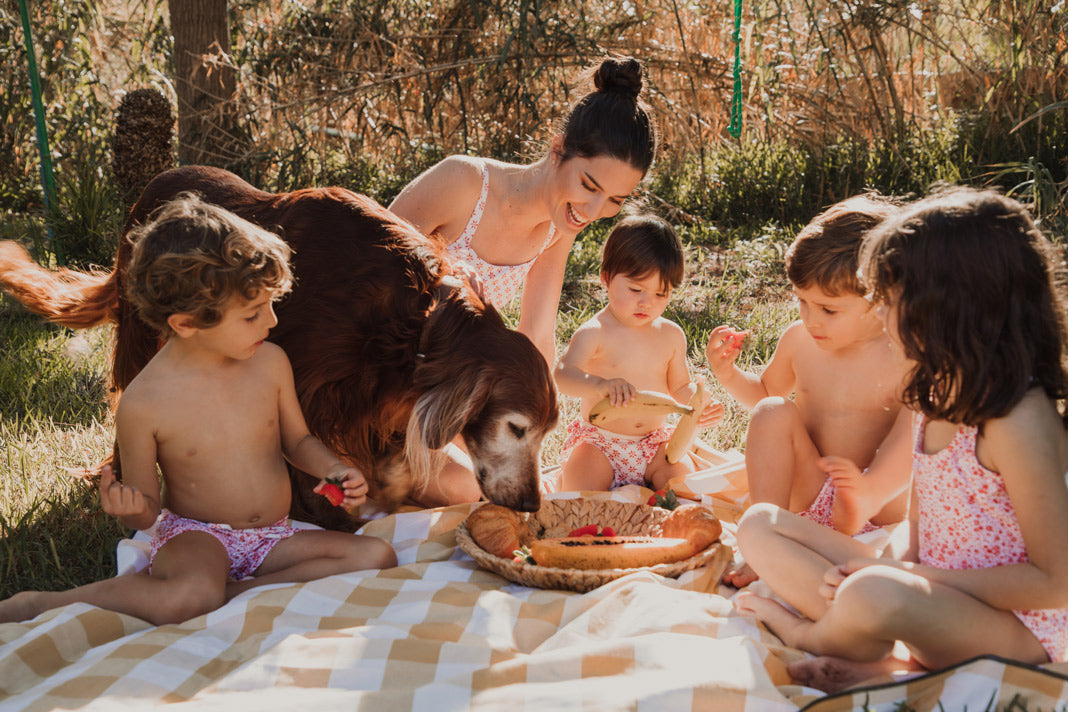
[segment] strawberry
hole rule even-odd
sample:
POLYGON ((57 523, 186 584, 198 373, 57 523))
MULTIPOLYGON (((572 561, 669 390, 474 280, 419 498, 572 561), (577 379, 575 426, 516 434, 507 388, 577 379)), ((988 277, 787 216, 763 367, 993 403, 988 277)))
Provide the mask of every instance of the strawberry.
POLYGON ((598 536, 609 537, 616 537, 616 532, 612 527, 608 526, 603 526, 598 536))
POLYGON ((734 348, 740 348, 742 345, 746 337, 746 333, 742 331, 738 331, 730 328, 729 327, 725 334, 725 343, 727 343, 734 348))
POLYGON ((529 546, 523 546, 513 551, 513 562, 521 563, 537 564, 530 554, 529 546))
POLYGON ((596 536, 598 532, 598 525, 594 524, 590 524, 576 529, 570 532, 568 536, 571 537, 592 536, 596 536))
POLYGON ((342 481, 334 478, 327 478, 319 493, 327 498, 332 506, 337 506, 341 505, 345 497, 344 492, 340 486, 342 481))
POLYGON ((673 510, 680 505, 677 495, 673 490, 666 490, 662 489, 657 491, 646 503, 651 506, 658 506, 668 510, 673 510))

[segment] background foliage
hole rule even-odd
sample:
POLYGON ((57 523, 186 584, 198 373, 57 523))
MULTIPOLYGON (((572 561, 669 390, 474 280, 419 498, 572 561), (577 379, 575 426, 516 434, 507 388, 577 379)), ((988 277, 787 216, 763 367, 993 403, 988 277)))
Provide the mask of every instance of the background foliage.
MULTIPOLYGON (((232 62, 239 75, 237 102, 250 149, 228 166, 263 188, 280 190, 315 184, 342 184, 387 202, 418 172, 447 153, 467 152, 523 161, 539 153, 572 100, 588 89, 580 73, 609 52, 639 56, 647 66, 647 96, 664 133, 664 149, 647 186, 652 206, 694 229, 691 241, 727 245, 772 220, 789 226, 804 223, 823 206, 869 187, 896 194, 923 193, 936 180, 998 185, 1030 204, 1054 231, 1063 232, 1068 213, 1068 10, 1047 0, 743 0, 744 132, 737 141, 726 134, 731 96, 733 3, 680 0, 233 0, 230 6, 233 55, 211 60, 232 62)), ((54 228, 78 262, 108 263, 122 204, 110 186, 110 139, 115 108, 124 92, 151 85, 173 99, 166 6, 159 0, 62 0, 32 3, 34 34, 60 193, 54 228)), ((0 211, 40 214, 40 189, 24 48, 15 3, 8 2, 0 14, 0 211)))

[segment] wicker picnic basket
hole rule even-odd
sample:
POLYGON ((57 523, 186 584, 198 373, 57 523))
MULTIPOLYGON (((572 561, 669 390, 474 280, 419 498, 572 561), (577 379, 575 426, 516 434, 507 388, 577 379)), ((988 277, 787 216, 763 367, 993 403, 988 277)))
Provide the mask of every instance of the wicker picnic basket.
MULTIPOLYGON (((685 572, 702 566, 718 566, 722 572, 731 555, 729 547, 717 542, 697 554, 681 561, 645 567, 589 570, 546 567, 496 556, 482 549, 473 539, 464 521, 456 528, 457 544, 482 567, 516 583, 532 587, 586 592, 633 572, 645 570, 667 577, 676 577, 685 572)), ((635 535, 658 536, 669 512, 664 508, 623 502, 579 498, 573 499, 544 500, 541 509, 527 516, 527 524, 536 538, 562 537, 577 528, 590 524, 610 526, 621 536, 635 535)))

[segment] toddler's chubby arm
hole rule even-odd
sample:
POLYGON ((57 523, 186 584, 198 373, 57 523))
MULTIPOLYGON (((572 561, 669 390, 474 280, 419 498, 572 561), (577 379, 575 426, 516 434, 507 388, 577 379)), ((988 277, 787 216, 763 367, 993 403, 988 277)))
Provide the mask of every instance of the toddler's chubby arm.
POLYGON ((309 431, 296 394, 292 370, 287 357, 281 349, 272 350, 272 371, 279 389, 279 417, 283 453, 288 461, 301 470, 324 481, 317 484, 313 491, 319 493, 327 478, 339 481, 344 494, 341 506, 350 510, 362 504, 366 499, 368 485, 364 476, 357 468, 343 462, 309 431))
POLYGON ((728 326, 722 325, 712 330, 706 349, 706 356, 710 369, 715 377, 738 402, 748 409, 754 408, 759 401, 770 396, 788 396, 793 392, 796 382, 793 366, 793 357, 798 341, 805 336, 804 327, 800 322, 795 322, 784 332, 769 363, 760 374, 749 373, 738 368, 736 362, 742 343, 732 336, 738 333, 728 326))
POLYGON ((554 371, 554 378, 561 393, 574 397, 592 400, 608 397, 615 408, 624 405, 633 398, 637 390, 631 383, 622 378, 605 379, 589 373, 585 370, 598 351, 601 329, 595 323, 587 322, 576 330, 568 346, 560 358, 554 371))

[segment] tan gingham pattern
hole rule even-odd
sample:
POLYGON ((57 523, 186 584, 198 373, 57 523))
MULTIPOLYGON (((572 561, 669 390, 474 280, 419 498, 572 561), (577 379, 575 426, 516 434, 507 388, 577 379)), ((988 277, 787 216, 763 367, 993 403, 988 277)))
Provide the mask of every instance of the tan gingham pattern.
MULTIPOLYGON (((710 577, 700 568, 672 581, 647 573, 628 576, 586 594, 524 588, 478 568, 455 544, 454 530, 471 509, 467 505, 388 516, 366 526, 365 533, 393 541, 402 565, 386 571, 337 576, 301 585, 278 585, 249 591, 213 613, 181 624, 154 628, 138 620, 80 604, 48 612, 31 623, 0 625, 0 711, 61 709, 140 710, 165 704, 179 710, 485 710, 793 710, 822 697, 817 692, 789 684, 784 665, 802 657, 751 621, 732 613, 727 587, 712 593, 710 577)), ((1045 675, 1033 680, 1002 667, 977 673, 987 680, 1063 696, 1063 685, 1053 692, 1045 675)), ((600 497, 639 502, 650 495, 645 488, 629 487, 600 497)), ((955 691, 942 686, 943 701, 953 702, 955 691)), ((826 710, 852 709, 850 701, 826 710)))

